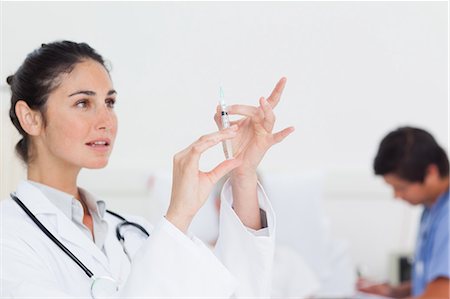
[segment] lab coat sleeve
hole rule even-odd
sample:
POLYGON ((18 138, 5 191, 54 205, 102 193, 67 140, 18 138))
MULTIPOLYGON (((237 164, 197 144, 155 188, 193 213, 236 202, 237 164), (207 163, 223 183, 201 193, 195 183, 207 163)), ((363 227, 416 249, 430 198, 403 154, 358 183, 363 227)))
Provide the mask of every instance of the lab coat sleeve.
POLYGON ((133 258, 130 274, 118 297, 122 298, 135 297, 172 297, 184 297, 198 298, 202 297, 213 298, 230 298, 236 287, 236 280, 214 255, 200 240, 195 237, 185 235, 167 220, 164 217, 152 231, 149 237, 133 258))
POLYGON ((272 271, 274 255, 275 237, 275 216, 269 201, 261 185, 258 182, 258 198, 260 209, 265 212, 267 227, 257 231, 245 227, 232 208, 233 199, 230 181, 227 181, 224 185, 221 196, 221 201, 219 233, 219 237, 215 249, 215 253, 229 271, 236 277, 238 284, 233 297, 270 297, 272 271))

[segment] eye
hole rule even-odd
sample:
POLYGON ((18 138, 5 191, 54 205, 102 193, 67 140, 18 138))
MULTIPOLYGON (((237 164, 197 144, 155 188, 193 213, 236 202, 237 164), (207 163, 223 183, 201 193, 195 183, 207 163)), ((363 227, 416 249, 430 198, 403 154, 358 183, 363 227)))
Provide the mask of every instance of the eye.
POLYGON ((75 104, 76 107, 81 108, 87 108, 88 104, 88 101, 85 99, 81 99, 83 100, 78 100, 75 104))
POLYGON ((108 98, 110 99, 106 99, 105 102, 107 106, 107 107, 112 108, 114 108, 116 101, 116 99, 112 98, 108 98))

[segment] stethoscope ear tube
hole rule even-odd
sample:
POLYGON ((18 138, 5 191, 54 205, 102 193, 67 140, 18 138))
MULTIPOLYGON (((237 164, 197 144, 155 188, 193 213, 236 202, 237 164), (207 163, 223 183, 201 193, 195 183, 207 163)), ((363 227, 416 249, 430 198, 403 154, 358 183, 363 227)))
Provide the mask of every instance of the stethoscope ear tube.
POLYGON ((24 211, 33 221, 45 234, 50 239, 64 252, 85 272, 88 277, 93 277, 93 273, 66 247, 55 237, 46 228, 34 215, 15 195, 11 193, 10 195, 11 197, 24 211))
POLYGON ((134 222, 130 222, 126 220, 124 220, 124 221, 116 226, 116 235, 118 240, 122 242, 124 242, 125 239, 121 232, 121 229, 126 226, 130 226, 134 227, 138 229, 144 234, 148 237, 149 237, 149 233, 147 232, 145 228, 138 224, 134 222))

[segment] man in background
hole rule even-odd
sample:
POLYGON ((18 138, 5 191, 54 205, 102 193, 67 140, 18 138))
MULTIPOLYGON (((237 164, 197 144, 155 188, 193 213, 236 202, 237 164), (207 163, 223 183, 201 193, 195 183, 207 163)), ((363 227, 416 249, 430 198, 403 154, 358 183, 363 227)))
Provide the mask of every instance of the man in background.
POLYGON ((450 270, 449 259, 450 248, 449 243, 449 162, 446 153, 437 143, 431 134, 421 129, 410 127, 402 127, 390 133, 382 140, 374 161, 374 174, 383 176, 385 182, 393 188, 394 196, 403 200, 412 205, 423 205, 424 209, 421 217, 412 272, 412 280, 396 286, 382 284, 367 286, 367 281, 361 279, 358 283, 358 289, 364 292, 396 298, 450 298, 449 283, 450 270))

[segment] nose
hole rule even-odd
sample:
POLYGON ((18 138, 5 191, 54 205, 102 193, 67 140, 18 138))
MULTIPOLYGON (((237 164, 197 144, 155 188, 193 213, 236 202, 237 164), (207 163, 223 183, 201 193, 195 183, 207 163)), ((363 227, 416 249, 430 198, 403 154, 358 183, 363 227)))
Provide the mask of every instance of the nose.
POLYGON ((99 108, 96 114, 97 121, 96 124, 96 128, 99 130, 103 130, 107 131, 111 130, 114 126, 115 120, 114 112, 112 111, 107 107, 104 106, 99 108))

